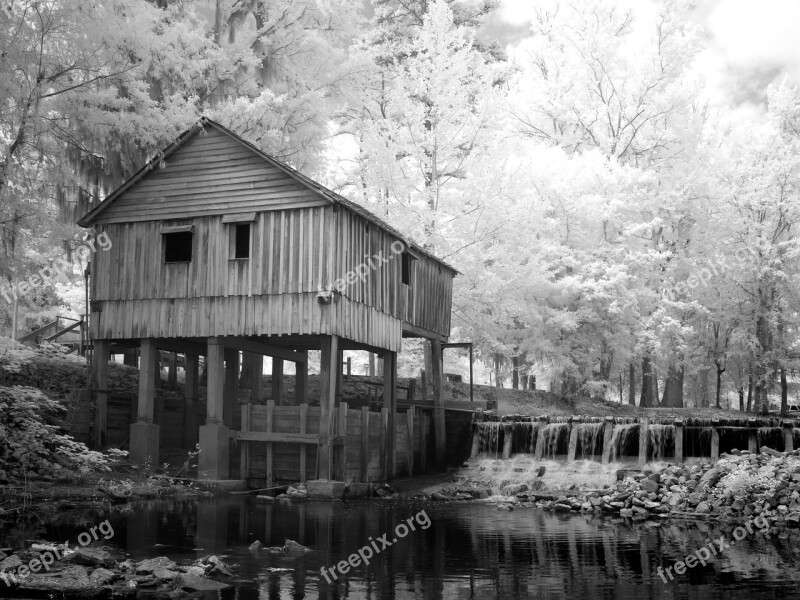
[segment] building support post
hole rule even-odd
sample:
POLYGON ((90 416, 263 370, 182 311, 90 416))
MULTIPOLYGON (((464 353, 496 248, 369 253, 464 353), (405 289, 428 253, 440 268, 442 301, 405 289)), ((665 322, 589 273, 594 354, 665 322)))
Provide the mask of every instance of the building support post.
POLYGON ((263 356, 257 353, 245 352, 243 356, 248 365, 247 371, 249 375, 249 382, 247 382, 250 389, 250 404, 260 404, 261 389, 263 372, 263 356))
POLYGON ((186 353, 185 358, 184 404, 184 449, 193 450, 198 440, 198 431, 196 410, 197 410, 199 373, 199 356, 197 355, 186 353))
POLYGON ((110 358, 110 340, 94 340, 93 347, 92 368, 93 372, 92 385, 95 400, 94 429, 93 444, 96 449, 100 450, 105 446, 107 425, 107 401, 108 379, 108 362, 110 358))
POLYGON ((225 357, 226 352, 220 338, 209 338, 206 363, 207 375, 207 410, 206 425, 199 428, 199 442, 200 448, 198 472, 201 479, 220 480, 228 478, 229 466, 229 430, 224 421, 225 403, 225 384, 226 380, 225 357))
POLYGON ((433 408, 435 436, 436 462, 437 468, 440 472, 446 470, 446 431, 444 401, 442 391, 443 391, 442 372, 443 367, 442 360, 442 349, 440 340, 430 340, 431 356, 431 378, 433 398, 433 408))
POLYGON ((231 348, 224 348, 224 363, 223 418, 224 423, 228 428, 233 429, 235 425, 236 411, 238 411, 238 387, 239 365, 239 351, 231 348))
MULTIPOLYGON (((304 362, 299 362, 295 363, 295 371, 296 375, 295 380, 295 404, 299 406, 307 403, 308 399, 308 364, 307 360, 304 362)), ((306 350, 302 352, 307 358, 308 354, 306 350)))
POLYGON ((276 405, 279 406, 283 404, 284 376, 284 360, 279 358, 273 357, 272 360, 272 367, 271 390, 272 394, 271 398, 276 405))
POLYGON ((141 352, 137 412, 137 421, 130 426, 130 456, 133 462, 140 464, 148 462, 152 465, 159 465, 159 457, 160 426, 154 423, 155 389, 155 376, 158 372, 159 366, 159 357, 154 338, 141 339, 141 352))
POLYGON ((318 478, 323 479, 330 479, 332 475, 333 439, 335 412, 336 388, 336 373, 341 370, 341 365, 337 365, 339 355, 338 351, 339 341, 338 336, 323 336, 321 342, 320 380, 320 425, 319 429, 320 439, 318 451, 318 478))
POLYGON ((397 352, 385 351, 383 362, 384 368, 383 405, 388 411, 388 417, 386 437, 386 448, 385 452, 386 456, 386 479, 394 478, 396 474, 396 431, 397 397, 396 389, 397 381, 397 352))

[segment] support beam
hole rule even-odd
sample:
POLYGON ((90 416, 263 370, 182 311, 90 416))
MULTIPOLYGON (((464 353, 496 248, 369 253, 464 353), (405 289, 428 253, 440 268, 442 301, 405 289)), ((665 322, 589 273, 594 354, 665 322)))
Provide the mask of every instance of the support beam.
POLYGON ((437 469, 441 471, 446 470, 446 434, 445 413, 443 397, 442 390, 443 392, 442 371, 443 370, 441 341, 437 340, 430 340, 431 352, 431 379, 434 409, 433 413, 434 419, 435 437, 436 459, 437 469))
POLYGON ((94 350, 92 360, 93 379, 92 386, 95 401, 94 406, 95 410, 94 419, 94 433, 93 440, 94 448, 99 450, 105 447, 107 425, 108 371, 108 362, 110 358, 110 340, 97 340, 93 341, 94 350))
POLYGON ((387 478, 393 478, 396 474, 396 431, 397 397, 396 387, 397 381, 397 352, 387 351, 384 355, 384 370, 383 403, 388 412, 388 416, 386 436, 386 474, 387 478))
POLYGON ((318 450, 318 479, 330 479, 332 475, 332 446, 334 426, 335 410, 336 377, 337 369, 339 337, 335 336, 323 336, 321 342, 320 385, 320 444, 318 450))
MULTIPOLYGON (((296 373, 295 388, 295 404, 303 406, 308 400, 308 364, 306 359, 304 362, 299 362, 295 364, 296 373)), ((306 356, 307 359, 307 351, 302 351, 306 356)))
POLYGON ((200 343, 176 339, 156 339, 155 342, 159 350, 182 353, 189 353, 197 355, 204 356, 207 349, 206 345, 200 343))
POLYGON ((604 425, 603 434, 604 435, 602 457, 602 464, 608 464, 610 463, 613 452, 612 444, 614 423, 613 417, 606 417, 604 425))
POLYGON ((271 398, 274 403, 279 406, 283 404, 284 378, 284 363, 283 359, 272 357, 272 364, 271 398))
POLYGON ((639 423, 639 454, 638 461, 640 465, 645 465, 647 460, 649 426, 649 419, 645 417, 646 418, 640 418, 639 423))
POLYGON ((684 422, 679 419, 674 422, 675 428, 675 434, 674 445, 675 451, 674 460, 676 464, 682 464, 684 459, 683 445, 684 431, 684 422))
POLYGON ((153 338, 141 339, 141 354, 137 410, 137 421, 130 426, 130 456, 132 461, 139 464, 146 464, 157 465, 159 458, 160 426, 154 423, 154 411, 155 379, 158 374, 159 366, 159 355, 153 338))
POLYGON ((209 338, 207 350, 207 412, 206 425, 199 428, 199 443, 200 449, 198 471, 200 479, 219 480, 228 478, 230 437, 229 428, 225 426, 224 422, 225 369, 224 358, 225 350, 219 338, 209 338))
POLYGON ((249 364, 248 372, 249 374, 250 404, 260 404, 261 389, 263 378, 263 355, 248 352, 244 354, 249 364))
POLYGON ((338 349, 337 364, 335 388, 336 405, 338 406, 341 402, 342 396, 342 389, 343 367, 343 350, 340 343, 338 349))
POLYGON ((192 354, 185 354, 185 361, 184 402, 184 449, 192 450, 198 442, 197 408, 199 376, 199 356, 192 354))
POLYGON ((238 350, 226 347, 224 351, 225 371, 223 397, 223 420, 225 425, 229 428, 234 428, 235 418, 235 413, 238 409, 238 399, 237 395, 239 371, 239 363, 240 355, 238 350))
POLYGON ((248 339, 235 337, 221 337, 220 339, 226 348, 230 348, 242 351, 247 351, 282 359, 292 362, 307 362, 307 354, 286 349, 286 348, 248 339))

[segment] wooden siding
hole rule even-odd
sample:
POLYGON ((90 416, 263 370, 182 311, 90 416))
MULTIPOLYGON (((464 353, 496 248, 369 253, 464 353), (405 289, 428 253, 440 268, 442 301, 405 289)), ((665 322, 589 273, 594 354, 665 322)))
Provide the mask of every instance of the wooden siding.
POLYGON ((107 208, 98 218, 99 223, 123 223, 274 210, 290 207, 324 206, 331 203, 280 169, 270 165, 249 148, 221 131, 209 126, 205 132, 194 137, 167 159, 162 168, 156 168, 107 208))

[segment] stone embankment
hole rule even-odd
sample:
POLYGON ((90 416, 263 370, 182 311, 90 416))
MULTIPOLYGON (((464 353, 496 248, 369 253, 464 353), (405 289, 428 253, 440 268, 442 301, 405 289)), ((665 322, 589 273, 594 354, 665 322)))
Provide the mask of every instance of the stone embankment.
POLYGON ((495 502, 500 510, 510 510, 517 506, 532 506, 560 512, 602 513, 636 518, 685 517, 704 519, 738 519, 761 516, 774 526, 800 527, 800 450, 783 453, 762 446, 760 453, 754 454, 745 451, 723 454, 716 463, 698 462, 694 464, 649 466, 639 469, 619 469, 616 474, 617 481, 597 489, 572 484, 565 489, 547 489, 543 484, 541 468, 528 476, 519 474, 516 481, 492 481, 456 476, 456 484, 429 491, 431 500, 481 500, 495 502))

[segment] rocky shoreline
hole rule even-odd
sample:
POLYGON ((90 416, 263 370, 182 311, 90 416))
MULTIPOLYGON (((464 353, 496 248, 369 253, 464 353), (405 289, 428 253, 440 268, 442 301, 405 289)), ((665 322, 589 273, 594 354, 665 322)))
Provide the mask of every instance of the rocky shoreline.
POLYGON ((488 487, 486 480, 455 477, 457 483, 427 491, 427 496, 433 501, 476 500, 495 503, 500 510, 513 510, 515 506, 526 506, 567 513, 598 513, 638 519, 677 517, 700 519, 739 520, 760 516, 774 527, 800 527, 800 449, 786 454, 763 446, 757 455, 743 450, 721 455, 719 461, 680 465, 645 466, 640 469, 620 469, 617 473, 617 481, 600 489, 545 490, 537 478, 520 476, 515 483, 505 483, 499 489, 488 487))

